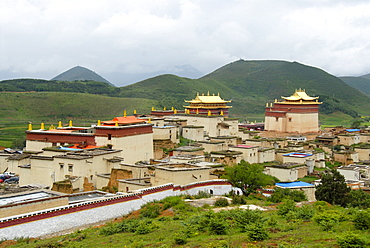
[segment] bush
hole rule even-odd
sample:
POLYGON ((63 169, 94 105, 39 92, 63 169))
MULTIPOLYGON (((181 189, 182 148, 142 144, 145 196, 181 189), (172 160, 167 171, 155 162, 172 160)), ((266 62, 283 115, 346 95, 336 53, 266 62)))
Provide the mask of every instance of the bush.
POLYGON ((307 199, 304 193, 305 192, 295 190, 279 188, 276 188, 273 194, 271 195, 270 200, 271 201, 275 203, 283 202, 284 201, 288 200, 292 200, 296 202, 307 201, 307 199))
POLYGON ((171 197, 167 197, 161 200, 160 203, 163 203, 163 209, 165 210, 172 207, 177 205, 181 203, 183 201, 181 197, 179 196, 169 196, 171 197))
POLYGON ((174 240, 175 244, 180 245, 185 245, 187 242, 187 238, 184 234, 180 233, 177 233, 174 238, 174 240))
POLYGON ((161 211, 161 207, 157 204, 156 203, 152 203, 148 205, 141 209, 140 214, 142 217, 149 218, 155 218, 159 216, 161 211))
POLYGON ((287 200, 287 201, 277 207, 278 209, 278 215, 284 216, 284 217, 290 212, 295 211, 296 208, 295 203, 293 200, 287 200))
POLYGON ((303 205, 302 207, 296 209, 297 214, 297 218, 305 221, 309 221, 314 216, 315 212, 315 211, 312 207, 307 205, 303 205))
POLYGON ((358 211, 355 215, 353 220, 355 228, 359 230, 365 230, 370 229, 370 211, 368 210, 366 211, 358 211))
POLYGON ((225 207, 229 205, 229 203, 227 199, 225 198, 219 198, 215 201, 214 205, 218 207, 225 207))
POLYGON ((252 223, 254 224, 250 224, 247 229, 247 234, 250 239, 254 241, 259 241, 263 240, 268 239, 269 236, 266 227, 261 223, 252 223))
POLYGON ((340 212, 328 210, 330 211, 321 212, 316 214, 313 218, 313 220, 321 226, 324 231, 331 231, 337 223, 344 220, 344 217, 339 213, 340 212))
POLYGON ((195 195, 194 196, 195 199, 210 198, 212 195, 209 193, 205 191, 197 191, 199 192, 195 195))
POLYGON ((366 241, 360 236, 356 234, 349 232, 347 232, 337 237, 337 242, 340 248, 361 248, 366 246, 366 241))
POLYGON ((210 233, 218 235, 222 235, 226 234, 226 232, 228 227, 225 221, 225 219, 214 217, 212 218, 211 218, 208 224, 208 226, 210 233))
POLYGON ((232 198, 232 204, 241 205, 246 204, 246 201, 245 196, 241 195, 234 195, 232 198))

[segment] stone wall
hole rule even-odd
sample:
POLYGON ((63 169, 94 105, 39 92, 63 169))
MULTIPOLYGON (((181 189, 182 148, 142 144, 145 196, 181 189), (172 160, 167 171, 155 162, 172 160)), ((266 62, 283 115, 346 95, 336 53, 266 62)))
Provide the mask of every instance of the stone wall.
POLYGON ((21 237, 40 237, 67 230, 72 228, 76 228, 120 217, 140 208, 145 203, 156 200, 160 200, 166 197, 184 194, 196 195, 200 191, 206 191, 218 195, 222 195, 228 193, 232 190, 240 191, 240 189, 233 188, 226 180, 210 180, 182 186, 176 186, 170 184, 139 190, 135 193, 124 195, 117 195, 102 199, 52 208, 40 211, 31 212, 24 214, 12 216, 0 219, 0 239, 13 239, 21 237))

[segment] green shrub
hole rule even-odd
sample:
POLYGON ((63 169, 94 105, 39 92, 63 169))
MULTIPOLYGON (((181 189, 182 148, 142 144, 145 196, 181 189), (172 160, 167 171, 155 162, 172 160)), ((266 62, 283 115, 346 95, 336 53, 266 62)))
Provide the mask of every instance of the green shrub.
POLYGON ((317 212, 313 218, 313 220, 321 226, 324 231, 330 231, 334 228, 337 223, 344 220, 344 218, 340 212, 331 210, 329 210, 327 211, 318 213, 317 212))
POLYGON ((222 235, 226 234, 227 229, 228 227, 225 221, 225 219, 214 217, 212 218, 211 218, 208 224, 208 228, 210 232, 210 233, 218 235, 222 235))
POLYGON ((315 212, 314 208, 310 206, 306 205, 301 206, 303 207, 297 208, 296 207, 297 218, 305 221, 309 221, 314 216, 315 212))
POLYGON ((169 196, 171 197, 167 197, 161 200, 160 203, 163 203, 163 209, 165 210, 172 207, 177 205, 183 201, 181 197, 179 196, 169 196))
POLYGON ((287 201, 277 207, 278 209, 278 215, 284 216, 284 217, 290 212, 295 211, 296 208, 295 203, 293 200, 287 200, 287 201))
POLYGON ((259 241, 263 240, 268 239, 269 236, 266 227, 261 223, 252 223, 254 224, 250 224, 247 229, 247 234, 249 238, 250 239, 254 241, 259 241))
POLYGON ((246 204, 246 201, 245 196, 241 195, 234 195, 232 198, 232 204, 241 205, 246 204))
POLYGON ((296 202, 307 201, 307 199, 304 193, 305 192, 295 190, 279 188, 276 188, 274 192, 269 199, 273 202, 275 203, 284 202, 282 201, 292 200, 296 202))
POLYGON ((195 195, 194 196, 195 199, 210 198, 212 195, 209 193, 205 191, 197 191, 199 192, 195 195))
POLYGON ((360 235, 349 232, 347 232, 337 237, 337 242, 340 248, 362 248, 366 246, 366 242, 360 235))
POLYGON ((370 229, 370 211, 368 210, 366 211, 358 211, 355 215, 353 220, 355 228, 359 230, 365 230, 370 229))
POLYGON ((174 240, 175 244, 180 245, 185 245, 187 242, 187 238, 184 234, 180 233, 177 233, 174 238, 174 240))
POLYGON ((229 205, 229 203, 227 199, 225 198, 219 198, 215 201, 214 205, 218 207, 225 207, 229 205))
POLYGON ((157 204, 156 203, 152 203, 148 205, 141 209, 140 214, 142 217, 149 218, 155 218, 159 216, 161 211, 161 207, 157 204))

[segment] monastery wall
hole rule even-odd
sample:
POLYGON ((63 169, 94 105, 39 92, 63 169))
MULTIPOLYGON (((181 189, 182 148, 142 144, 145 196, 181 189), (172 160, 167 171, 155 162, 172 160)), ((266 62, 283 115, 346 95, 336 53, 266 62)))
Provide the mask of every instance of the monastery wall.
POLYGON ((40 237, 63 231, 79 228, 103 221, 107 221, 127 214, 133 211, 140 209, 142 205, 148 202, 156 200, 160 200, 166 197, 184 194, 196 195, 200 190, 210 192, 216 195, 222 195, 228 193, 232 190, 237 190, 241 194, 240 189, 233 188, 226 180, 210 180, 186 185, 181 187, 170 184, 140 190, 136 193, 125 195, 118 195, 109 198, 59 207, 47 209, 42 211, 37 211, 0 219, 0 239, 13 239, 21 237, 40 237))

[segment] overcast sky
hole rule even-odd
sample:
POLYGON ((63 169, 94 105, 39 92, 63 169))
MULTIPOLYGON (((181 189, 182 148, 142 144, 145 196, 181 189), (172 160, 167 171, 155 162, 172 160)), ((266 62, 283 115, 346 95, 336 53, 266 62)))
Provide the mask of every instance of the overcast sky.
POLYGON ((25 77, 50 79, 64 71, 78 65, 91 69, 117 86, 139 81, 154 75, 167 73, 194 78, 207 74, 224 65, 239 59, 252 60, 278 60, 295 61, 320 68, 336 76, 351 75, 362 75, 370 73, 370 1, 364 0, 231 0, 224 1, 217 0, 85 0, 0 0, 0 80, 25 77))

